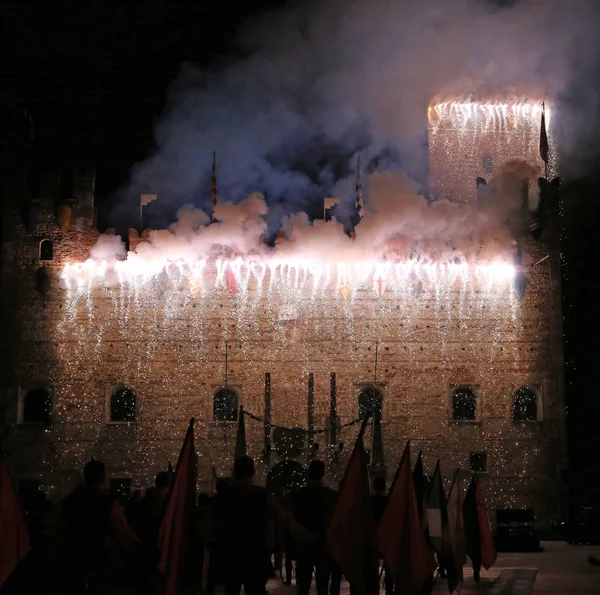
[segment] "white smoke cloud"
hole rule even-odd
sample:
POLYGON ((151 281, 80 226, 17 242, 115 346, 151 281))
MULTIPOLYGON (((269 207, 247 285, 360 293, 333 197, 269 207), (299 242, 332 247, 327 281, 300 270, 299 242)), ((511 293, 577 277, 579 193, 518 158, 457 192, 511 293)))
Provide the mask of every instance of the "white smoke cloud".
MULTIPOLYGON (((267 250, 256 245, 266 231, 265 216, 271 233, 280 226, 282 214, 289 239, 276 247, 282 255, 295 249, 308 254, 344 254, 348 249, 360 253, 386 253, 393 244, 397 253, 412 254, 415 242, 433 253, 479 251, 484 239, 502 250, 513 242, 501 224, 506 208, 470 213, 445 203, 428 206, 408 177, 423 182, 427 168, 426 107, 436 97, 475 95, 487 98, 510 95, 559 97, 582 81, 597 57, 596 16, 600 16, 600 4, 592 0, 520 0, 516 1, 440 0, 331 0, 307 4, 248 23, 240 34, 247 58, 217 73, 205 73, 186 63, 170 88, 168 107, 156 130, 156 154, 134 168, 126 195, 138 197, 144 191, 158 192, 160 199, 152 207, 190 203, 206 208, 210 199, 211 151, 217 150, 220 199, 217 216, 223 223, 204 227, 208 217, 193 209, 180 211, 178 221, 170 231, 151 232, 151 251, 235 254, 267 250), (353 243, 345 236, 340 223, 309 222, 305 215, 288 216, 305 211, 318 216, 323 195, 342 197, 342 211, 350 212, 353 201, 353 168, 360 151, 366 171, 375 172, 364 189, 367 214, 353 243)), ((574 144, 575 119, 567 117, 570 145, 574 144)), ((498 193, 495 202, 503 204, 512 192, 498 193)))
POLYGON ((116 260, 124 258, 126 255, 126 248, 124 243, 120 237, 113 234, 103 234, 99 236, 97 243, 90 249, 90 257, 99 260, 116 260))

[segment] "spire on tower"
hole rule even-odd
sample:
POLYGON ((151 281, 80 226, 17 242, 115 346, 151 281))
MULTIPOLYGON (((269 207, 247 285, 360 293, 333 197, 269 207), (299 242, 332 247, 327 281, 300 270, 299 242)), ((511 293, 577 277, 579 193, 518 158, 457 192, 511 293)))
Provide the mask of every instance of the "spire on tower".
POLYGON ((216 222, 215 214, 216 208, 218 201, 218 196, 216 178, 216 151, 213 151, 212 177, 212 183, 211 190, 212 198, 211 219, 211 223, 216 222))
POLYGON ((360 174, 360 153, 357 160, 356 181, 356 189, 355 208, 358 221, 364 216, 363 201, 362 186, 360 174))

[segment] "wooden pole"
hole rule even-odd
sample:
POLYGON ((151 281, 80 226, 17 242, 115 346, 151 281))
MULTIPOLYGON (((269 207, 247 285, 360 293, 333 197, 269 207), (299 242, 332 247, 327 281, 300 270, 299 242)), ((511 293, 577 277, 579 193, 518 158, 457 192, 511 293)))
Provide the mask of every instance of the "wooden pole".
POLYGON ((264 446, 265 454, 268 454, 271 437, 271 376, 270 372, 266 372, 265 375, 264 404, 264 446))
POLYGON ((308 448, 312 453, 312 446, 314 438, 315 420, 315 412, 314 389, 314 374, 309 372, 308 379, 308 448))
POLYGON ((337 396, 336 377, 336 373, 332 372, 330 375, 330 413, 329 417, 330 425, 330 445, 337 445, 337 396))
POLYGON ((228 386, 228 343, 226 340, 225 345, 225 385, 228 386))

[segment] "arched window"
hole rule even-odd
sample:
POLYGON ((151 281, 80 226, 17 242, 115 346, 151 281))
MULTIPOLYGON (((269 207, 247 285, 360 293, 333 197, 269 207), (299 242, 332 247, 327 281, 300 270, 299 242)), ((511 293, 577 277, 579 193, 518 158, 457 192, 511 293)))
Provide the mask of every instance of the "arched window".
POLYGON ((472 421, 476 420, 476 394, 469 388, 461 387, 454 390, 452 394, 452 419, 455 421, 472 421))
POLYGON ((53 260, 53 244, 51 240, 43 240, 40 244, 39 255, 39 259, 43 261, 48 261, 53 260))
POLYGON ((26 392, 23 399, 22 419, 23 423, 29 423, 48 424, 51 420, 51 412, 52 408, 51 395, 49 390, 45 388, 35 388, 26 392))
POLYGON ((514 393, 513 400, 513 421, 519 422, 524 421, 537 421, 537 394, 532 390, 525 387, 521 387, 514 393))
POLYGON ((238 417, 239 400, 237 394, 233 389, 226 387, 227 388, 222 388, 215 393, 213 399, 213 415, 214 421, 222 422, 229 421, 237 421, 238 417))
POLYGON ((136 395, 134 391, 127 387, 118 387, 111 393, 110 402, 110 422, 132 422, 136 420, 136 395))
POLYGON ((358 395, 358 401, 359 417, 364 417, 367 413, 371 413, 373 417, 381 418, 383 405, 383 395, 376 387, 366 387, 361 389, 358 395))

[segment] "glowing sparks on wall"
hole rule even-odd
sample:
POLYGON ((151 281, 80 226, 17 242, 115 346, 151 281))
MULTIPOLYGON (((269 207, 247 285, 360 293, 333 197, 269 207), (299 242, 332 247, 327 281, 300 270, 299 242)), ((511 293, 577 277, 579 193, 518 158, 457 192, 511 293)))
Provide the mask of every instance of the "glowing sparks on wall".
POLYGON ((443 286, 450 289, 458 283, 470 282, 485 288, 506 286, 512 282, 516 273, 514 266, 504 262, 476 265, 461 263, 424 264, 417 261, 398 263, 387 262, 339 263, 317 263, 301 260, 248 261, 241 259, 230 260, 216 260, 212 266, 205 261, 193 263, 182 261, 117 261, 113 262, 89 260, 83 263, 67 264, 64 268, 61 277, 70 296, 88 292, 96 287, 117 285, 137 291, 151 283, 160 294, 179 285, 185 286, 193 298, 199 296, 203 288, 215 291, 225 287, 233 299, 239 294, 261 295, 266 284, 270 293, 283 290, 300 298, 308 292, 312 297, 326 293, 333 281, 339 290, 338 296, 344 298, 355 296, 357 291, 365 290, 371 285, 374 294, 382 298, 387 291, 399 293, 417 283, 436 292, 443 286))
MULTIPOLYGON (((519 160, 536 169, 540 177, 544 175, 544 164, 540 157, 539 148, 542 108, 542 101, 470 102, 458 100, 439 103, 428 108, 428 116, 430 169, 433 193, 436 197, 463 203, 473 204, 476 200, 475 179, 480 176, 489 182, 509 162, 519 160)), ((546 124, 550 145, 549 175, 553 176, 557 169, 557 153, 552 131, 552 110, 545 104, 546 124)))

